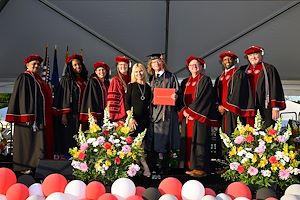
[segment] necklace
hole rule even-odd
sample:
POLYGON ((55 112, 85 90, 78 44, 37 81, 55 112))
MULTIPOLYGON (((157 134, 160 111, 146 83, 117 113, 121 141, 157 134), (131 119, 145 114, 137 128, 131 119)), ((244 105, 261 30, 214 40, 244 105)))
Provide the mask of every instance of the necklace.
POLYGON ((139 83, 137 83, 139 89, 141 93, 141 97, 140 98, 143 102, 145 99, 145 95, 144 97, 145 93, 145 84, 143 85, 144 87, 143 88, 143 92, 142 90, 139 83))

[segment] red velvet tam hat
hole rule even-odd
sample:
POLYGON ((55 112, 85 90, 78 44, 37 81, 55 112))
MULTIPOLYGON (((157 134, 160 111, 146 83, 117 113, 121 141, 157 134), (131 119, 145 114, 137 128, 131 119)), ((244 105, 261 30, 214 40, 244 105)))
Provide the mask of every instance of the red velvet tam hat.
POLYGON ((68 57, 67 56, 66 62, 67 64, 73 60, 73 59, 77 59, 81 61, 82 63, 83 61, 83 60, 82 56, 77 54, 74 54, 72 55, 68 57))
POLYGON ((253 46, 249 47, 249 48, 245 50, 244 54, 247 55, 254 53, 261 52, 262 55, 264 55, 264 49, 262 47, 258 46, 253 46))
POLYGON ((104 62, 101 61, 94 63, 93 67, 94 65, 94 70, 95 70, 100 67, 104 68, 107 72, 107 74, 110 70, 110 67, 104 62))
POLYGON ((123 62, 127 63, 128 65, 129 63, 129 59, 125 56, 117 56, 115 59, 116 63, 123 62))
POLYGON ((230 51, 228 51, 221 53, 219 56, 219 57, 222 61, 224 57, 228 56, 234 59, 237 59, 239 57, 237 55, 230 51))
POLYGON ((187 67, 192 60, 196 60, 202 65, 204 69, 206 68, 206 64, 204 60, 205 59, 199 58, 201 57, 189 56, 186 60, 186 65, 187 67))
POLYGON ((40 62, 40 64, 43 60, 43 58, 36 54, 33 54, 29 56, 23 61, 25 65, 30 62, 34 60, 36 60, 40 62))

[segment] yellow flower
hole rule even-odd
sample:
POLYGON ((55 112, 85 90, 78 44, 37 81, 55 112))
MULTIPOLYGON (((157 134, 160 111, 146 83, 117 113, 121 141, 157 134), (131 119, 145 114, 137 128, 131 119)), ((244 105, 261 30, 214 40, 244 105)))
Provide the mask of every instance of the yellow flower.
POLYGON ((127 155, 127 157, 130 157, 132 154, 132 152, 129 152, 127 155))
POLYGON ((136 154, 133 153, 132 156, 132 157, 135 161, 136 157, 136 154))
POLYGON ((121 129, 121 133, 122 132, 127 135, 130 131, 130 128, 128 127, 122 127, 121 129))
POLYGON ((288 155, 288 144, 285 143, 283 149, 284 155, 288 155))
POLYGON ((257 154, 253 154, 252 161, 252 163, 256 163, 257 161, 257 154))
POLYGON ((229 156, 231 157, 237 154, 236 148, 234 145, 234 148, 233 146, 229 152, 229 156))
POLYGON ((278 168, 278 164, 276 163, 274 164, 272 164, 271 169, 273 172, 277 170, 278 168))
POLYGON ((119 156, 121 160, 122 159, 123 159, 125 155, 124 152, 120 152, 119 156))
POLYGON ((298 167, 299 163, 299 161, 295 160, 293 160, 291 164, 290 165, 290 166, 295 168, 298 167))
POLYGON ((281 170, 285 169, 284 165, 283 164, 279 162, 278 164, 278 168, 281 170))
POLYGON ((272 143, 272 138, 273 137, 266 135, 264 136, 264 140, 268 143, 272 143))
POLYGON ((95 171, 99 171, 100 167, 100 163, 96 162, 94 166, 94 168, 97 170, 95 171))
POLYGON ((294 160, 296 156, 295 152, 291 151, 289 153, 289 158, 292 160, 294 160))
POLYGON ((74 152, 73 156, 76 160, 78 158, 81 151, 80 150, 76 150, 78 151, 74 152))
POLYGON ((258 167, 263 168, 268 164, 268 161, 265 156, 263 156, 258 165, 258 167))
POLYGON ((89 128, 91 129, 89 129, 91 133, 94 133, 101 130, 101 128, 95 123, 93 124, 91 124, 89 128))
POLYGON ((110 156, 114 155, 113 154, 111 149, 108 149, 107 151, 107 155, 110 156))
POLYGON ((105 161, 105 165, 109 167, 110 165, 111 167, 111 161, 107 160, 105 161))

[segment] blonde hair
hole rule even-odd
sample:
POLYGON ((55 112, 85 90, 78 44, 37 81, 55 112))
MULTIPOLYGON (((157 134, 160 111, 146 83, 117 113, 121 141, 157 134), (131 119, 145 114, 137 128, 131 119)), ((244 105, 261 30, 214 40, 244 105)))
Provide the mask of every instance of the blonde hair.
POLYGON ((135 63, 132 68, 131 77, 131 83, 133 83, 137 81, 135 77, 135 72, 137 68, 143 69, 142 70, 144 74, 144 76, 143 81, 146 82, 147 82, 147 78, 148 80, 147 75, 148 77, 146 69, 143 64, 139 63, 135 63))

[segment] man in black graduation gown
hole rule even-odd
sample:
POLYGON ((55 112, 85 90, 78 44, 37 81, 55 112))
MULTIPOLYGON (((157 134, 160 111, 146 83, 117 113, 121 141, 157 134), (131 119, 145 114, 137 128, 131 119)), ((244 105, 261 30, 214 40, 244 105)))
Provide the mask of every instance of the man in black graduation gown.
POLYGON ((237 67, 238 59, 237 55, 232 52, 228 51, 220 54, 219 56, 223 69, 223 71, 220 76, 217 77, 214 87, 216 92, 216 104, 217 109, 221 116, 222 120, 222 131, 227 134, 232 134, 237 125, 237 118, 240 117, 241 122, 245 122, 244 117, 254 117, 255 113, 254 102, 252 96, 248 79, 246 74, 241 70, 237 67))
MULTIPOLYGON (((269 127, 270 125, 274 124, 279 117, 279 110, 283 110, 286 108, 285 99, 280 77, 277 70, 274 66, 263 61, 264 49, 259 46, 251 46, 244 52, 247 57, 249 64, 241 67, 241 70, 245 71, 248 76, 250 82, 252 94, 255 101, 255 108, 260 111, 262 118, 265 123, 265 127, 269 127)), ((250 117, 246 119, 250 126, 254 124, 254 117, 250 117)))

